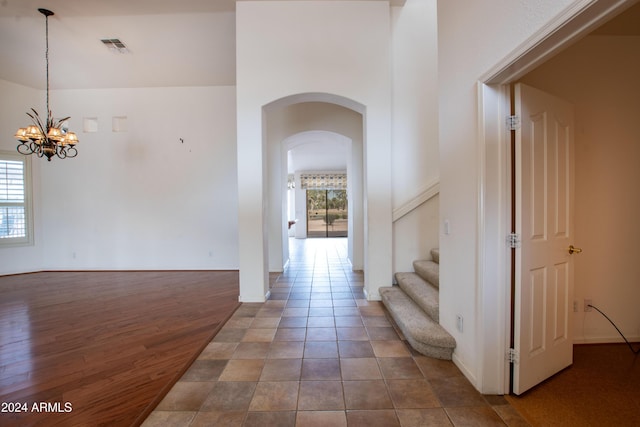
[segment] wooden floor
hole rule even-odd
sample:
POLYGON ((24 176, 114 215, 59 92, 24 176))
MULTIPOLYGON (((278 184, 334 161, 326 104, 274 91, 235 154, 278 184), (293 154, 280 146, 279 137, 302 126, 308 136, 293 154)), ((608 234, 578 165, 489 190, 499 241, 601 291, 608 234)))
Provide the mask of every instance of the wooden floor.
POLYGON ((238 306, 238 272, 191 271, 187 272, 48 272, 0 277, 0 406, 0 426, 60 425, 94 425, 127 426, 140 424, 183 373, 238 306))

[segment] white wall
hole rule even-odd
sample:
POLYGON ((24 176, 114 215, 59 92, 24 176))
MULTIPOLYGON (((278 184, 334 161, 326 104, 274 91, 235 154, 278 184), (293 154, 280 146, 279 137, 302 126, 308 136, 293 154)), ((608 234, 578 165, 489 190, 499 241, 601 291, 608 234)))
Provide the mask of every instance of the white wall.
POLYGON ((54 91, 51 95, 53 114, 71 115, 70 129, 76 131, 80 139, 78 158, 46 162, 39 158, 39 176, 41 228, 36 237, 44 256, 30 269, 237 269, 237 199, 236 192, 234 87, 212 87, 81 90, 54 91), (98 132, 83 133, 84 117, 97 118, 98 132), (126 118, 126 132, 112 132, 113 116, 126 118))
MULTIPOLYGON (((0 80, 0 137, 0 150, 16 153, 17 140, 12 137, 17 129, 31 124, 31 119, 25 114, 33 107, 40 113, 46 110, 46 101, 41 91, 36 90, 2 80, 0 80)), ((33 245, 10 247, 0 247, 0 274, 10 274, 41 269, 43 243, 40 223, 42 216, 40 197, 40 173, 41 159, 29 158, 31 162, 32 178, 32 207, 31 212, 34 218, 33 222, 34 228, 33 245)))
MULTIPOLYGON (((392 39, 392 74, 393 96, 392 119, 392 167, 393 209, 400 208, 416 197, 425 186, 439 179, 437 58, 437 0, 407 0, 403 7, 391 7, 392 39)), ((430 259, 430 250, 439 246, 438 225, 438 199, 428 201, 393 224, 393 271, 413 271, 412 261, 419 259, 430 259)))
POLYGON ((606 342, 623 340, 605 318, 595 311, 588 313, 582 311, 584 298, 591 299, 594 305, 605 312, 629 339, 637 341, 640 337, 640 313, 636 304, 640 299, 640 250, 635 237, 640 235, 640 195, 637 188, 640 177, 638 162, 640 158, 640 99, 638 95, 640 91, 640 37, 589 36, 522 78, 524 82, 572 102, 575 106, 576 128, 575 166, 576 170, 575 229, 576 245, 585 251, 575 258, 575 297, 580 311, 574 314, 574 338, 576 342, 606 342))
MULTIPOLYGON (((483 312, 496 311, 498 307, 482 306, 483 291, 477 279, 479 222, 478 213, 480 187, 478 165, 482 157, 478 150, 478 116, 477 81, 485 73, 568 6, 579 1, 561 0, 542 0, 534 2, 503 0, 489 0, 481 2, 447 0, 438 2, 439 143, 440 155, 440 219, 441 223, 440 246, 440 323, 455 337, 457 344, 453 360, 477 388, 484 393, 498 392, 502 385, 484 375, 484 362, 489 363, 488 356, 503 357, 502 349, 493 349, 493 353, 485 347, 485 332, 494 335, 499 332, 483 330, 483 312), (464 332, 458 332, 455 327, 456 314, 464 317, 464 332), (450 225, 450 235, 442 234, 442 223, 446 220, 450 225)), ((483 284, 494 288, 507 284, 483 284)))
POLYGON ((439 231, 438 227, 439 215, 439 197, 435 196, 393 223, 393 245, 394 249, 393 254, 393 260, 394 272, 408 272, 413 271, 413 261, 418 260, 432 260, 430 250, 439 247, 439 231))
POLYGON ((380 298, 376 289, 391 282, 391 210, 390 135, 389 5, 385 2, 351 2, 311 1, 305 2, 248 1, 236 3, 238 166, 240 253, 240 292, 242 301, 263 301, 268 290, 268 251, 266 245, 268 237, 266 218, 268 196, 263 185, 266 175, 264 160, 262 107, 287 96, 310 93, 335 95, 363 107, 365 135, 364 163, 365 167, 365 288, 371 298, 380 298))

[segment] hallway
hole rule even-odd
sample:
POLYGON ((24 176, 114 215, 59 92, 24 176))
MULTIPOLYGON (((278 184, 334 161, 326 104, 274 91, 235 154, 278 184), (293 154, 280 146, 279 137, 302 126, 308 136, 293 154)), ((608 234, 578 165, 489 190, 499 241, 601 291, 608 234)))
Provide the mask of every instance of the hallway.
POLYGON ((347 239, 291 239, 291 260, 286 272, 274 279, 269 300, 263 304, 243 304, 236 312, 145 422, 143 426, 357 426, 492 425, 527 425, 503 397, 485 397, 476 392, 452 362, 428 358, 411 351, 392 326, 381 303, 364 300, 362 273, 352 271, 346 258, 347 239))

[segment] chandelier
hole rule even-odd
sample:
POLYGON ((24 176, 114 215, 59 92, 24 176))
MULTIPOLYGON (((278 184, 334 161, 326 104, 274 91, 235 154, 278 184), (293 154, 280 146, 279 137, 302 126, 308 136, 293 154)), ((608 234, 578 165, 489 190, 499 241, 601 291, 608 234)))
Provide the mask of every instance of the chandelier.
POLYGON ((52 11, 40 8, 38 11, 45 16, 46 50, 45 49, 46 72, 46 98, 47 116, 44 122, 35 109, 31 109, 32 113, 25 113, 32 119, 33 124, 23 128, 18 129, 14 137, 20 141, 17 147, 17 151, 24 155, 36 154, 39 158, 45 156, 49 162, 54 155, 61 159, 77 157, 77 152, 75 145, 79 142, 76 134, 67 130, 63 124, 71 117, 67 117, 57 120, 54 119, 49 106, 49 52, 48 29, 48 17, 54 15, 52 11))

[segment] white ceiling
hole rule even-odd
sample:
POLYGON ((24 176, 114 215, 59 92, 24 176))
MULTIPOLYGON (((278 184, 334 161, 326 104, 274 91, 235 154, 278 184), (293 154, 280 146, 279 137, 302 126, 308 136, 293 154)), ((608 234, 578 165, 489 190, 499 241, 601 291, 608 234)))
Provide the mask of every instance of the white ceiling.
POLYGON ((52 89, 74 89, 128 87, 233 85, 235 81, 235 4, 233 0, 48 0, 0 0, 0 79, 40 89, 45 88, 45 18, 36 10, 41 6, 56 13, 49 18, 50 85, 52 89), (117 54, 108 50, 100 41, 105 38, 120 38, 130 49, 130 54, 117 54))
MULTIPOLYGON (((45 18, 36 9, 41 8, 52 10, 56 15, 49 17, 50 71, 50 89, 125 88, 134 87, 235 85, 235 0, 0 0, 0 79, 39 89, 45 88, 45 18), (119 38, 131 49, 129 54, 114 54, 99 41, 105 38, 119 38)), ((640 28, 638 6, 630 8, 631 17, 617 19, 628 35, 630 30, 636 35, 640 28)), ((602 28, 601 34, 615 34, 621 26, 612 24, 602 28)), ((403 5, 405 0, 392 0, 391 5, 403 5)))
MULTIPOLYGON (((56 13, 49 20, 50 89, 72 89, 129 87, 235 85, 235 0, 0 0, 0 79, 43 90, 46 84, 45 69, 45 17, 36 10, 44 7, 56 13), (106 38, 117 38, 124 42, 130 50, 130 54, 114 54, 99 41, 106 38)), ((401 5, 405 0, 392 0, 392 4, 401 5)))

